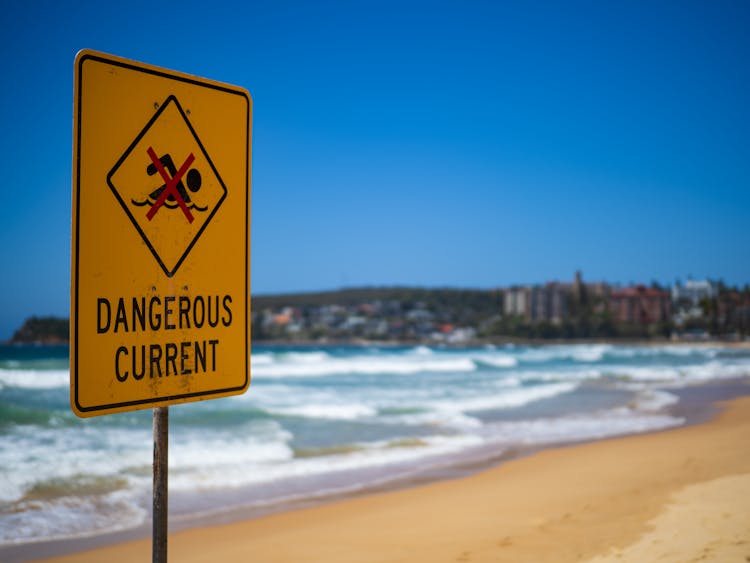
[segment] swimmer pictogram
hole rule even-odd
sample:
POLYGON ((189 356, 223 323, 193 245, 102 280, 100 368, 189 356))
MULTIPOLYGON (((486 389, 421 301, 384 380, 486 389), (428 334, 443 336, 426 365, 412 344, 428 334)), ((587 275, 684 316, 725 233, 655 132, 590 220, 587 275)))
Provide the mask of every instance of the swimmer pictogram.
POLYGON ((110 187, 138 232, 167 276, 171 277, 185 260, 226 197, 227 189, 187 115, 175 96, 170 96, 159 108, 111 170, 107 179, 110 187))
POLYGON ((200 172, 195 168, 189 168, 194 160, 194 154, 190 154, 179 170, 177 170, 169 152, 158 159, 153 148, 149 147, 147 152, 152 162, 146 168, 146 173, 151 177, 158 172, 165 183, 141 200, 131 200, 135 206, 149 206, 150 208, 146 216, 150 221, 162 206, 172 209, 180 208, 189 222, 194 220, 191 210, 196 210, 202 212, 206 211, 208 207, 201 207, 192 201, 188 192, 195 193, 200 189, 202 181, 200 172), (184 174, 186 183, 181 180, 184 174))

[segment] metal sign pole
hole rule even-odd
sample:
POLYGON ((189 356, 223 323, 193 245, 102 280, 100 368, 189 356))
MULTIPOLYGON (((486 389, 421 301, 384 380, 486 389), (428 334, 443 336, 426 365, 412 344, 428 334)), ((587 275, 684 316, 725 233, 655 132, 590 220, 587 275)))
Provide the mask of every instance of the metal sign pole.
POLYGON ((158 407, 153 409, 153 433, 154 439, 153 462, 153 504, 152 527, 152 563, 167 563, 168 499, 168 447, 169 407, 158 407))

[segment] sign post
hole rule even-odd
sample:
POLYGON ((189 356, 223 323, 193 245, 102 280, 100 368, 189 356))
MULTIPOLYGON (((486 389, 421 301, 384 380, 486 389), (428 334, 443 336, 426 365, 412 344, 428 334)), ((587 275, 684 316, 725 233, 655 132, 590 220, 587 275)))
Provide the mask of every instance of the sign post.
POLYGON ((153 463, 153 505, 152 528, 152 563, 167 563, 168 504, 168 445, 169 407, 155 407, 153 411, 153 428, 154 440, 153 463))
POLYGON ((168 405, 245 393, 250 383, 250 197, 252 101, 246 89, 89 50, 78 52, 75 63, 71 297, 71 407, 77 416, 88 417, 148 408, 154 408, 154 561, 166 562, 168 405))

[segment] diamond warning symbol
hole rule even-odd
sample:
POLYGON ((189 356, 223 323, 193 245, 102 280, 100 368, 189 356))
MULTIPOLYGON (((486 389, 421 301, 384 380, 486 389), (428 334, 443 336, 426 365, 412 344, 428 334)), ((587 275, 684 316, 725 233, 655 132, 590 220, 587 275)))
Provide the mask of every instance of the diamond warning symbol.
POLYGON ((167 276, 172 277, 186 258, 226 197, 227 189, 181 105, 175 96, 169 96, 112 168, 107 177, 108 184, 138 232, 167 276))

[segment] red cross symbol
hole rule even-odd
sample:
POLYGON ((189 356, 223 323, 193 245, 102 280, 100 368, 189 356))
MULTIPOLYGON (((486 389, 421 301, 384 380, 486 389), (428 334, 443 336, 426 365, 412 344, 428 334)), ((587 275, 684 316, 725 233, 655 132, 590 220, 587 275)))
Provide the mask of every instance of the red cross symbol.
POLYGON ((177 186, 182 177, 188 170, 194 159, 193 153, 190 153, 186 160, 171 179, 169 174, 164 168, 152 147, 148 147, 147 152, 152 161, 165 183, 165 188, 151 207, 147 214, 148 220, 151 220, 156 213, 163 205, 169 196, 173 196, 175 200, 185 215, 189 223, 193 222, 194 218, 182 197, 177 189, 177 186))

